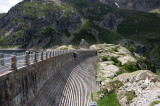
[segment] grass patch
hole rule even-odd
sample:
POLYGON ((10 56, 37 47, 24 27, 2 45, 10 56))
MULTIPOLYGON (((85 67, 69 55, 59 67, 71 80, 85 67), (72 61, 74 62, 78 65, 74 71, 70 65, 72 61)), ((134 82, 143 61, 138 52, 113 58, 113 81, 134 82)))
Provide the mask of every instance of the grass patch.
POLYGON ((94 95, 92 91, 91 94, 91 100, 94 101, 94 95))
POLYGON ((73 48, 77 50, 80 48, 78 45, 72 45, 73 48))
POLYGON ((138 70, 137 65, 136 67, 135 63, 131 62, 127 62, 129 63, 123 65, 122 68, 126 70, 128 72, 133 72, 138 70))
POLYGON ((100 63, 97 63, 97 65, 96 70, 99 71, 100 71, 100 63))
POLYGON ((126 56, 126 55, 122 53, 118 53, 118 55, 125 56, 126 56))
POLYGON ((160 69, 157 69, 156 71, 156 75, 160 75, 160 69))
POLYGON ((137 96, 134 90, 128 92, 124 95, 127 97, 128 104, 130 104, 132 102, 133 98, 137 97, 137 96))
POLYGON ((151 60, 144 57, 135 57, 137 61, 137 67, 141 70, 150 70, 155 73, 158 74, 160 74, 160 70, 158 69, 156 69, 156 68, 152 61, 151 60))
POLYGON ((103 98, 99 98, 101 99, 98 101, 98 106, 121 106, 117 98, 117 97, 116 93, 112 93, 107 96, 103 98))
POLYGON ((118 75, 119 75, 125 72, 119 71, 115 73, 118 75))
POLYGON ((129 46, 125 47, 131 52, 132 52, 132 53, 136 51, 136 49, 132 47, 127 47, 129 46))
POLYGON ((121 81, 117 80, 116 81, 110 82, 109 81, 109 86, 108 84, 109 88, 110 88, 114 91, 117 91, 121 86, 122 88, 123 84, 121 81))
POLYGON ((103 61, 108 61, 108 58, 106 57, 102 57, 102 61, 105 62, 103 61))
POLYGON ((115 77, 108 77, 106 78, 112 79, 115 77))
POLYGON ((122 67, 119 67, 119 71, 115 73, 118 75, 117 76, 126 72, 122 67))
POLYGON ((116 58, 115 57, 111 57, 110 60, 114 62, 113 64, 117 66, 121 66, 121 62, 116 58))
POLYGON ((99 95, 99 98, 101 94, 101 97, 98 101, 98 106, 121 106, 117 98, 116 92, 119 88, 123 86, 123 83, 121 81, 117 80, 112 82, 111 81, 108 85, 107 83, 106 88, 103 89, 102 90, 97 92, 97 95, 99 95), (109 87, 111 89, 109 92, 108 89, 105 89, 109 87))
POLYGON ((152 102, 150 106, 153 106, 160 103, 160 101, 156 101, 152 102))
POLYGON ((118 50, 119 46, 116 47, 112 49, 114 52, 118 52, 118 50))

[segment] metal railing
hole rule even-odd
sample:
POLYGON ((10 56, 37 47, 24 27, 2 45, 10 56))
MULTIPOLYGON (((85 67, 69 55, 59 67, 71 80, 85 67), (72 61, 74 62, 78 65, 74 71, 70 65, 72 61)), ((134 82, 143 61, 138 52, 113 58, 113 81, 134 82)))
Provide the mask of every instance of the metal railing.
POLYGON ((1 74, 7 71, 14 71, 23 67, 25 67, 38 62, 51 58, 55 56, 61 55, 64 54, 69 53, 73 52, 72 53, 76 51, 76 52, 81 51, 92 51, 90 50, 54 50, 50 51, 47 51, 35 52, 31 54, 20 53, 18 54, 14 53, 11 55, 9 56, 11 57, 5 57, 5 55, 10 55, 8 54, 0 54, 0 74, 1 74))

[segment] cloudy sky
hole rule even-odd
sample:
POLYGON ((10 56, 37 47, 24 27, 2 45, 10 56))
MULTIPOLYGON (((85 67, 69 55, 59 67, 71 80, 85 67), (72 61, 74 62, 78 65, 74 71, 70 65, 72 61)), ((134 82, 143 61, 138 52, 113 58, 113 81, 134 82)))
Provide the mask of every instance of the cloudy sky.
POLYGON ((7 13, 10 8, 18 3, 19 2, 23 0, 0 0, 0 13, 7 13))

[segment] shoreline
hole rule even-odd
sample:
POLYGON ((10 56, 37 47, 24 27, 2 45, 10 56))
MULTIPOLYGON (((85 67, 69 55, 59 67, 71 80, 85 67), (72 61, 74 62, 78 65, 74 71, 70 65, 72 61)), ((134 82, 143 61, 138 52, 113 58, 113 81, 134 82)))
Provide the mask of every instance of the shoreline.
POLYGON ((0 50, 27 50, 25 49, 13 48, 0 48, 0 50))

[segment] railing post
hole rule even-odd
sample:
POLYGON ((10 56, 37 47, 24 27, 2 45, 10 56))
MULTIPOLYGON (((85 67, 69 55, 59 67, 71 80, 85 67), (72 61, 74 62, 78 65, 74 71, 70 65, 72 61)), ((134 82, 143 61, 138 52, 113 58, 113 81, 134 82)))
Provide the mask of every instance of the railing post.
POLYGON ((55 54, 54 49, 52 52, 54 58, 55 54))
POLYGON ((49 58, 51 58, 51 51, 49 51, 49 58))
POLYGON ((56 56, 59 56, 59 49, 58 51, 58 55, 56 56))
POLYGON ((46 59, 48 59, 48 52, 46 52, 46 59))
POLYGON ((61 55, 61 50, 59 50, 59 55, 61 55))
POLYGON ((34 63, 38 62, 37 61, 37 53, 35 51, 34 58, 34 63))
POLYGON ((16 57, 16 53, 13 53, 12 57, 11 58, 11 69, 12 71, 16 71, 17 69, 16 63, 17 61, 16 57))
POLYGON ((43 61, 43 52, 41 52, 41 59, 39 60, 43 61))
POLYGON ((4 61, 3 57, 4 59, 4 54, 2 53, 0 53, 0 57, 1 61, 0 59, 0 65, 3 66, 4 66, 4 61))
POLYGON ((51 57, 53 57, 53 50, 51 50, 51 57))
POLYGON ((26 53, 25 56, 25 66, 28 66, 29 64, 29 54, 26 53))
POLYGON ((57 56, 57 49, 55 52, 55 56, 57 56))
POLYGON ((61 50, 59 50, 59 55, 61 55, 61 50))
POLYGON ((62 54, 64 54, 64 50, 62 50, 62 54))

